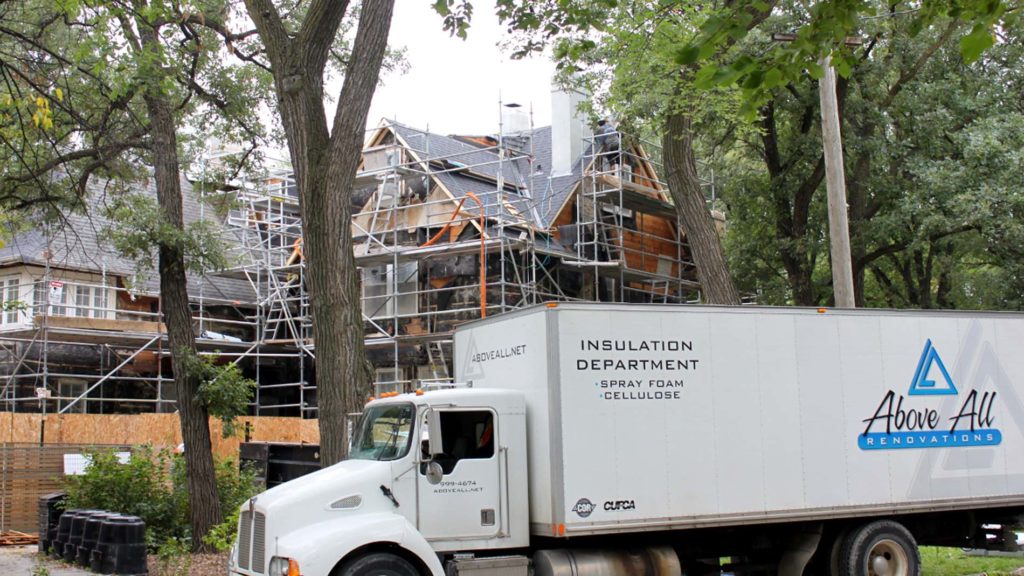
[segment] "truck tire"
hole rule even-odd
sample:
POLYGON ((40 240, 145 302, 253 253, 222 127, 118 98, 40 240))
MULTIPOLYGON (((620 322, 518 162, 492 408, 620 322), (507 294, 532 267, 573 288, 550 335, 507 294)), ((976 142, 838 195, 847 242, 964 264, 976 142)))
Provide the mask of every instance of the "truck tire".
POLYGON ((349 561, 332 571, 332 576, 420 576, 417 570, 407 561, 399 556, 383 552, 365 554, 349 561))
POLYGON ((905 527, 895 521, 879 520, 854 528, 845 539, 840 556, 840 576, 919 576, 921 564, 919 551, 912 535, 905 527))

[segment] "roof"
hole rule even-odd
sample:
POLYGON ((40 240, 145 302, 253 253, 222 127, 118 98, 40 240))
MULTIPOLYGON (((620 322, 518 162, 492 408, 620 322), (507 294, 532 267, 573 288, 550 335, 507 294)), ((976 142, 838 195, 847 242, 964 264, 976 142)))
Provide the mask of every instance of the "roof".
MULTIPOLYGON (((108 274, 132 279, 137 271, 134 262, 120 255, 106 236, 105 230, 114 223, 107 217, 103 208, 109 205, 114 193, 107 190, 109 182, 98 181, 89 184, 88 211, 67 213, 58 223, 31 222, 30 228, 15 231, 13 235, 0 250, 0 266, 19 264, 46 266, 47 232, 50 238, 49 245, 52 255, 50 266, 55 269, 108 274)), ((198 276, 190 273, 188 280, 188 291, 191 298, 197 299, 200 294, 211 300, 250 302, 255 301, 255 293, 248 282, 212 275, 198 276)), ((183 214, 186 224, 205 220, 223 231, 224 225, 214 218, 213 210, 204 207, 190 183, 182 177, 183 214)), ((154 296, 159 294, 159 276, 155 270, 137 279, 137 292, 154 296)), ((156 197, 155 183, 151 180, 138 188, 152 197, 156 197)))
MULTIPOLYGON (((500 159, 496 147, 487 147, 460 136, 446 136, 421 130, 395 122, 390 122, 389 126, 420 160, 431 162, 431 173, 458 201, 472 191, 487 207, 486 216, 493 219, 502 216, 517 221, 521 218, 537 228, 544 230, 551 228, 560 210, 583 173, 583 162, 588 150, 575 160, 571 174, 555 177, 551 177, 552 157, 552 127, 538 128, 532 131, 532 141, 525 146, 524 154, 513 159, 500 159), (496 181, 500 173, 505 181, 505 211, 498 206, 496 181)), ((467 203, 465 211, 473 213, 475 206, 467 203)))

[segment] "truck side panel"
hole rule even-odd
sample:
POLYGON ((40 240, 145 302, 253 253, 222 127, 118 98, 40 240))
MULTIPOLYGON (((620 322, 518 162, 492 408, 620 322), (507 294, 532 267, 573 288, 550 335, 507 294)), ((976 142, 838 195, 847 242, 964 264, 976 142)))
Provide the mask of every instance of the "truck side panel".
POLYGON ((480 386, 522 389, 527 395, 530 461, 531 523, 535 534, 547 534, 563 523, 566 535, 835 517, 1024 504, 1024 390, 1023 317, 1019 315, 794 309, 560 304, 554 308, 533 308, 460 328, 456 335, 458 377, 480 386), (525 352, 473 366, 481 351, 512 349, 526 342, 525 352))
POLYGON ((968 319, 962 316, 791 312, 632 309, 628 310, 560 309, 561 390, 564 409, 565 517, 568 532, 581 533, 612 525, 694 525, 717 520, 824 515, 839 510, 897 509, 909 505, 961 507, 995 497, 1022 500, 1024 462, 1011 456, 1023 447, 1019 386, 1009 375, 1024 371, 1020 354, 996 354, 1010 342, 1021 342, 1023 322, 1017 317, 968 319), (861 445, 860 437, 867 431, 875 433, 861 445), (915 380, 920 363, 923 374, 915 380))

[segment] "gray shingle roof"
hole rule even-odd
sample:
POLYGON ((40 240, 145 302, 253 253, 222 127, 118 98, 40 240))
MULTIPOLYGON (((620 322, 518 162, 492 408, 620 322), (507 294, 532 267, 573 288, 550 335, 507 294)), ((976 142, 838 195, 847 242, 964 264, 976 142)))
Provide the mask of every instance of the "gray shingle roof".
MULTIPOLYGON (((31 229, 16 232, 0 250, 0 265, 24 264, 46 266, 45 251, 49 234, 52 254, 51 268, 100 273, 130 278, 135 274, 135 264, 120 255, 105 236, 105 229, 113 224, 106 216, 104 208, 111 199, 106 190, 106 182, 99 181, 89 185, 88 213, 75 212, 67 215, 58 223, 34 223, 31 229)), ((243 302, 255 301, 255 295, 248 282, 211 275, 202 276, 190 275, 188 289, 191 298, 195 299, 202 293, 204 298, 243 302)), ((212 209, 203 207, 197 194, 187 180, 182 177, 183 213, 186 224, 206 220, 223 230, 223 225, 216 221, 212 209)), ((159 295, 159 277, 155 270, 139 279, 138 292, 151 295, 159 295)), ((155 198, 157 192, 151 180, 141 190, 155 198)))
MULTIPOLYGON (((485 215, 495 219, 503 214, 514 221, 523 218, 541 230, 550 228, 574 186, 581 179, 583 160, 588 151, 575 160, 572 174, 551 178, 552 150, 551 126, 533 129, 531 141, 524 151, 531 158, 499 162, 498 153, 493 149, 484 149, 479 145, 470 143, 460 138, 431 133, 393 122, 391 126, 395 132, 422 159, 435 161, 431 168, 439 182, 458 200, 470 191, 479 197, 489 207, 485 215), (497 206, 497 187, 493 180, 497 179, 499 169, 506 183, 505 201, 513 206, 515 213, 503 211, 497 206), (457 171, 452 167, 456 163, 470 167, 465 171, 457 171), (440 162, 447 161, 448 172, 440 162)), ((467 212, 475 212, 475 204, 469 203, 464 207, 467 212)))

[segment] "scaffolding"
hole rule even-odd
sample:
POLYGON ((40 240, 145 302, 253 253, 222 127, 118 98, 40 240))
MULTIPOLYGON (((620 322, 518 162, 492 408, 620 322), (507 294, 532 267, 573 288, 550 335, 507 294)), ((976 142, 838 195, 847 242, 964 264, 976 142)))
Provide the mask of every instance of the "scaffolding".
MULTIPOLYGON (((354 185, 351 231, 359 274, 366 349, 375 371, 376 392, 405 391, 453 378, 452 335, 459 324, 547 301, 692 302, 700 295, 687 241, 668 196, 655 146, 619 133, 614 151, 588 136, 570 176, 555 176, 537 140, 551 143, 550 129, 537 129, 529 122, 505 123, 506 113, 516 105, 499 103, 503 120, 496 136, 452 137, 387 121, 371 133, 354 185)), ((291 173, 283 168, 220 192, 235 198, 222 226, 234 265, 217 276, 246 284, 250 295, 240 300, 217 300, 199 291, 195 321, 201 353, 239 364, 259 384, 251 411, 257 415, 316 416, 315 346, 313 341, 297 189, 291 173)), ((103 283, 114 295, 103 305, 82 309, 94 324, 70 326, 67 315, 48 300, 31 314, 35 326, 0 334, 6 377, 0 401, 7 409, 100 410, 163 411, 174 409, 163 360, 168 356, 159 311, 128 311, 116 304, 129 298, 103 283), (86 346, 81 356, 107 353, 90 367, 54 373, 50 352, 66 345, 86 346), (85 380, 78 388, 55 390, 50 380, 85 380), (116 383, 122 393, 128 382, 135 382, 131 398, 110 393, 116 383), (113 335, 98 321, 118 321, 113 335), (39 387, 44 400, 25 392, 39 387), (131 315, 139 330, 124 325, 131 315)))
POLYGON ((689 250, 656 165, 639 143, 608 155, 589 138, 565 212, 572 215, 564 226, 547 225, 539 216, 551 178, 534 169, 533 129, 510 138, 476 139, 474 148, 431 150, 430 143, 437 138, 428 132, 390 125, 366 152, 359 183, 372 189, 363 209, 353 219, 357 263, 362 269, 363 308, 368 329, 366 343, 377 370, 377 391, 410 390, 426 381, 451 377, 451 338, 455 327, 464 322, 550 300, 689 302, 698 299, 699 288, 689 250), (443 178, 446 174, 477 180, 493 188, 489 194, 451 194, 443 178))

